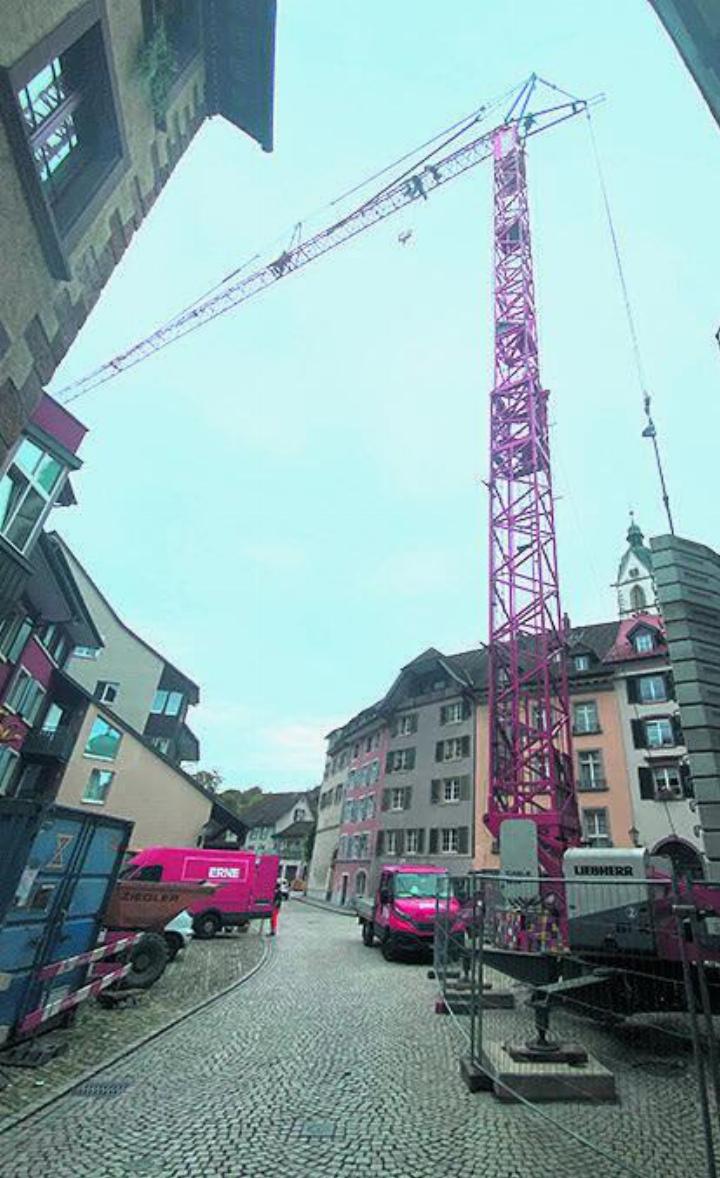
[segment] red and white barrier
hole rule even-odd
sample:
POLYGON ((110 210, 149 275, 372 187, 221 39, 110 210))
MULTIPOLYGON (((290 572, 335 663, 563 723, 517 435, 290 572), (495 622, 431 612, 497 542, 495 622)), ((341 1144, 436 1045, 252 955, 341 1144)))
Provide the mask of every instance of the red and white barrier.
MULTIPOLYGON (((54 999, 49 995, 45 1004, 37 1008, 26 1016, 19 1024, 18 1033, 23 1034, 34 1031, 47 1021, 73 1008, 89 997, 95 996, 113 983, 127 975, 131 968, 130 962, 112 968, 112 963, 107 963, 111 968, 101 977, 94 979, 77 990, 69 994, 63 994, 54 999)), ((38 976, 44 980, 64 974, 85 964, 92 964, 107 956, 115 954, 133 945, 143 934, 135 933, 125 937, 111 940, 87 952, 47 965, 40 970, 38 976)))

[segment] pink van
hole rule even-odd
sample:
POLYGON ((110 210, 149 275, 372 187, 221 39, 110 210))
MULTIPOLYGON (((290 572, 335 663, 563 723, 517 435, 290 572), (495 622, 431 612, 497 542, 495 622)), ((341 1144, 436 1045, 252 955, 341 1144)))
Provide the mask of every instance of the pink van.
POLYGON ((188 910, 192 915, 195 935, 201 938, 211 938, 224 927, 244 925, 251 920, 269 916, 279 870, 279 857, 275 855, 257 855, 249 851, 167 847, 148 847, 133 857, 123 872, 123 878, 168 883, 209 883, 215 888, 214 893, 189 905, 188 910))

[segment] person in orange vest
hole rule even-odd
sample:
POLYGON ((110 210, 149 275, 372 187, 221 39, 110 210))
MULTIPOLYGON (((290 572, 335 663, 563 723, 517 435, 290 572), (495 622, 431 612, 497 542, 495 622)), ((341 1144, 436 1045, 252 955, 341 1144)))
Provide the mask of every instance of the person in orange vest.
POLYGON ((270 921, 271 926, 269 936, 276 936, 280 909, 283 899, 280 883, 281 882, 277 881, 272 903, 272 907, 270 921))

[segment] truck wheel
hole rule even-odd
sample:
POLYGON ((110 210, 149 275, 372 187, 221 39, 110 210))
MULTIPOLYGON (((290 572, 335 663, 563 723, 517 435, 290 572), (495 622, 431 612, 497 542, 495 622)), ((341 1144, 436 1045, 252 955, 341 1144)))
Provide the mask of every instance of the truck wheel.
POLYGON ((184 942, 182 937, 178 933, 166 932, 162 935, 164 935, 168 952, 168 962, 174 961, 179 953, 184 947, 184 942))
POLYGON ((372 948, 374 944, 374 932, 373 923, 370 921, 364 921, 362 927, 362 939, 364 946, 372 948))
POLYGON ((395 952, 392 938, 389 932, 387 932, 381 943, 381 950, 383 957, 386 961, 393 961, 395 958, 395 952))
POLYGON ((193 927, 195 935, 200 939, 211 939, 220 931, 222 924, 220 917, 214 912, 205 912, 194 917, 193 922, 193 927))
POLYGON ((130 970, 123 980, 125 988, 148 989, 160 978, 164 971, 168 960, 168 951, 164 936, 153 932, 143 934, 130 953, 130 970))

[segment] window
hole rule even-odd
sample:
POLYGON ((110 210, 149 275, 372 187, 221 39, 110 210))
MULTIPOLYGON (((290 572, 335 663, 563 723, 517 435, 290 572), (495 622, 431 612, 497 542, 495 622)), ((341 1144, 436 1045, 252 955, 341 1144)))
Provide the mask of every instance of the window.
POLYGON ((47 733, 54 733, 58 731, 64 717, 64 710, 56 703, 52 701, 43 719, 41 727, 42 732, 47 733))
POLYGON ((72 656, 75 657, 85 659, 96 659, 100 653, 100 648, 96 648, 83 646, 75 646, 72 652, 72 656))
POLYGON ((33 724, 38 714, 45 694, 45 690, 40 683, 35 680, 24 667, 20 667, 4 702, 8 708, 18 714, 29 724, 33 724))
POLYGON ((461 759, 470 755, 470 736, 451 738, 444 741, 437 742, 436 747, 436 761, 451 761, 461 759))
POLYGON ((353 748, 352 754, 352 758, 355 759, 359 756, 360 747, 359 743, 356 743, 353 748))
POLYGON ((380 764, 378 760, 374 760, 371 764, 368 780, 368 784, 374 784, 379 780, 380 764))
POLYGON ((458 852, 459 847, 458 828, 443 828, 441 831, 441 843, 440 845, 441 853, 445 854, 458 852))
POLYGON ((405 854, 412 855, 422 853, 422 837, 423 831, 419 829, 410 829, 405 832, 405 854))
POLYGON ((364 814, 363 816, 365 820, 374 818, 375 814, 375 799, 372 795, 365 798, 364 814))
POLYGON ((355 879, 355 892, 356 896, 363 896, 365 895, 367 879, 366 872, 361 870, 357 872, 355 879))
POLYGON ((684 798, 684 793, 679 764, 670 766, 656 766, 651 769, 655 796, 656 800, 678 800, 684 798))
POLYGON ((17 614, 4 620, 0 626, 0 654, 9 662, 13 663, 18 660, 33 630, 33 624, 31 619, 21 614, 17 614))
POLYGON ((299 807, 294 810, 293 815, 293 822, 298 822, 303 820, 305 816, 305 810, 301 807, 299 807))
POLYGON ((108 723, 102 716, 96 716, 84 750, 84 755, 112 761, 116 758, 122 737, 121 732, 108 723))
POLYGON ((414 734, 417 730, 418 722, 418 717, 417 713, 409 713, 398 717, 396 724, 396 734, 401 736, 414 734))
POLYGON ((646 747, 655 748, 673 746, 677 744, 673 725, 671 719, 667 717, 655 717, 644 721, 644 730, 646 747))
POLYGON ((23 177, 30 163, 36 176, 24 180, 54 277, 68 277, 57 234, 67 235, 122 157, 122 146, 104 45, 100 5, 89 3, 69 17, 7 73, 18 105, 4 114, 12 126, 14 148, 23 177), (36 208, 40 196, 44 209, 36 208))
POLYGON ((587 809, 583 811, 582 816, 584 837, 587 844, 591 846, 611 846, 608 818, 608 813, 606 808, 600 809, 587 809))
POLYGON ((334 800, 336 805, 342 800, 343 794, 343 785, 339 784, 335 789, 334 800))
POLYGON ((116 700, 120 686, 118 682, 102 681, 97 681, 94 694, 100 702, 108 703, 112 703, 116 700))
POLYGON ((443 784, 443 802, 452 803, 460 801, 460 777, 446 778, 443 784))
POLYGON ((672 679, 669 673, 655 673, 641 676, 634 676, 627 679, 627 691, 629 703, 644 703, 665 702, 673 697, 672 679))
POLYGON ((579 788, 585 790, 597 790, 606 788, 602 754, 600 750, 584 750, 578 753, 579 773, 579 788))
POLYGON ((593 700, 575 704, 573 710, 573 732, 578 735, 596 733, 600 731, 597 706, 597 702, 593 700))
POLYGON ((367 752, 371 751, 371 743, 372 745, 371 737, 368 736, 365 741, 364 748, 366 753, 367 752))
POLYGON ((389 773, 401 771, 409 771, 415 768, 415 748, 409 748, 408 749, 396 750, 388 753, 386 767, 386 772, 389 773))
POLYGON ((182 693, 174 691, 157 690, 150 710, 152 714, 162 714, 173 716, 180 714, 184 698, 182 693))
POLYGON ((0 746, 0 797, 7 794, 13 775, 13 771, 18 761, 18 753, 13 749, 6 745, 0 746))
POLYGON ((584 672, 590 670, 590 658, 589 654, 582 654, 580 655, 576 655, 573 660, 574 668, 575 672, 584 672))
POLYGON ((8 469, 0 481, 0 534, 14 547, 21 552, 28 550, 58 494, 66 469, 57 459, 27 438, 22 438, 8 469))
POLYGON ((632 645, 637 653, 644 653, 651 652, 655 647, 654 635, 651 631, 642 629, 636 632, 632 638, 632 645))
POLYGON ((159 752, 164 755, 168 755, 171 742, 169 738, 161 737, 153 737, 150 742, 157 750, 159 752))
POLYGON ((404 788, 396 788, 391 791, 390 810, 396 811, 405 809, 405 792, 404 788))
MULTIPOLYGON (((630 592, 630 601, 631 609, 635 612, 643 611, 646 607, 646 597, 643 588, 638 585, 634 585, 630 592)), ((637 569, 632 571, 637 575, 637 569)))
POLYGON ((441 725, 457 723, 461 722, 469 717, 469 706, 466 701, 460 700, 440 707, 440 721, 441 725))
POLYGON ((372 741, 372 747, 374 751, 379 747, 380 741, 380 733, 379 731, 374 734, 372 741))
POLYGON ((93 769, 90 774, 82 799, 84 803, 104 804, 114 777, 114 772, 105 770, 93 769))
POLYGON ((398 853, 398 832, 396 831, 389 830, 385 832, 384 842, 385 854, 390 855, 394 855, 398 853))

